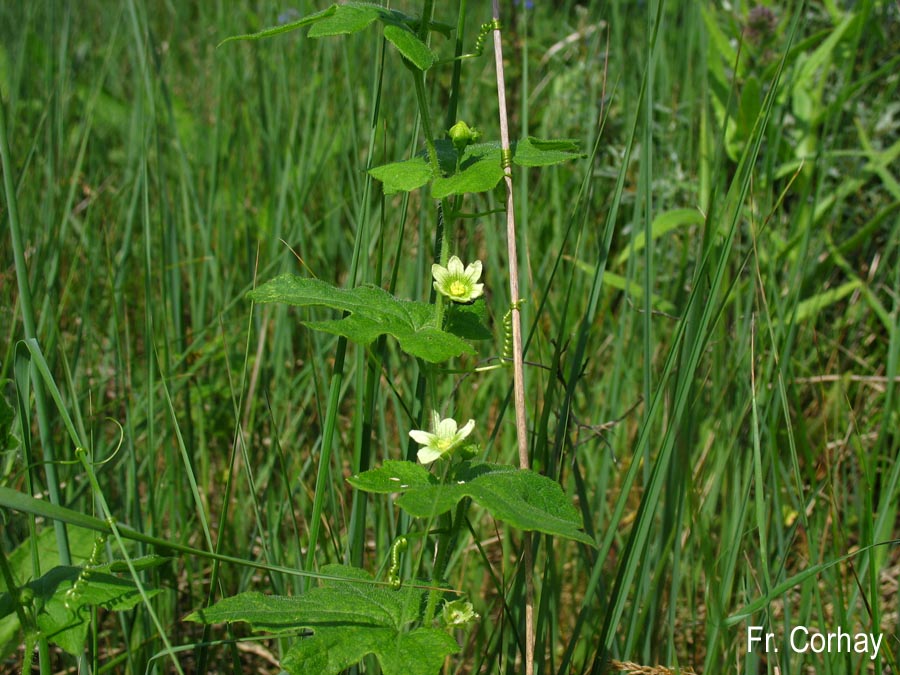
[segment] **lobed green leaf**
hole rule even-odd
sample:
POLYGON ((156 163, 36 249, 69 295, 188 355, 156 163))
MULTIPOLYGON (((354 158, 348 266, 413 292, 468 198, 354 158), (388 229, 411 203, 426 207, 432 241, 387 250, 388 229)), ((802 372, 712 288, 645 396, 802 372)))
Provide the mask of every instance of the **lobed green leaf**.
MULTIPOLYGON (((410 159, 373 168, 368 173, 383 183, 385 194, 415 190, 433 180, 432 197, 439 199, 458 194, 486 192, 492 190, 504 176, 501 148, 497 141, 470 145, 465 150, 457 165, 458 154, 452 143, 445 139, 436 139, 435 146, 441 171, 444 175, 436 176, 423 153, 410 159)), ((520 166, 533 167, 549 166, 585 156, 579 152, 577 142, 569 139, 545 140, 529 137, 512 145, 511 149, 512 161, 520 166)))
POLYGON ((427 160, 421 156, 417 156, 410 159, 376 167, 369 170, 369 175, 382 182, 384 194, 389 195, 399 192, 410 192, 427 184, 434 176, 432 169, 427 160))
POLYGON ((472 341, 489 340, 494 336, 487 327, 487 313, 485 299, 481 297, 468 304, 451 303, 447 306, 445 316, 445 330, 465 340, 472 341))
POLYGON ((353 476, 347 480, 352 486, 365 492, 385 494, 401 492, 411 488, 422 488, 434 485, 438 482, 434 475, 423 466, 409 461, 387 460, 379 467, 353 476))
POLYGON ((309 31, 308 37, 313 38, 352 34, 364 30, 376 20, 385 12, 384 8, 374 5, 354 4, 333 5, 331 14, 326 18, 317 22, 309 31))
MULTIPOLYGON (((395 46, 402 55, 420 70, 425 71, 435 63, 436 57, 429 47, 413 32, 411 26, 419 23, 414 19, 394 10, 389 10, 379 5, 368 3, 348 3, 333 5, 327 9, 291 22, 267 28, 255 33, 232 36, 225 39, 219 45, 238 40, 258 40, 298 29, 307 26, 311 26, 307 37, 314 38, 353 34, 365 29, 378 19, 385 24, 384 37, 395 46)), ((430 24, 430 28, 441 29, 443 24, 430 24)))
POLYGON ((217 46, 218 47, 233 41, 246 40, 257 40, 288 32, 310 25, 328 18, 336 12, 338 6, 335 5, 324 10, 291 22, 267 28, 255 33, 231 36, 221 41, 217 46))
POLYGON ((303 322, 307 327, 342 336, 362 345, 368 345, 381 334, 389 334, 396 338, 401 349, 411 355, 432 363, 442 362, 465 353, 474 353, 474 349, 462 339, 435 326, 435 310, 431 304, 400 300, 378 287, 366 286, 343 290, 316 279, 309 279, 286 273, 266 283, 250 293, 249 297, 258 303, 282 303, 297 306, 321 306, 349 313, 341 319, 303 322))
MULTIPOLYGON (((68 532, 71 560, 79 564, 61 567, 54 529, 46 528, 24 542, 8 555, 7 561, 14 580, 27 580, 32 572, 32 556, 35 551, 47 573, 15 590, 18 594, 23 588, 32 590, 35 607, 45 609, 46 616, 39 617, 37 623, 40 629, 52 629, 53 640, 69 653, 80 655, 90 618, 82 610, 89 605, 102 605, 111 609, 126 609, 139 599, 136 588, 128 579, 111 576, 111 573, 128 572, 127 564, 119 559, 90 567, 88 580, 78 598, 69 600, 70 610, 66 611, 65 596, 83 568, 80 564, 89 559, 97 536, 96 532, 70 525, 68 532)), ((14 599, 0 575, 0 657, 10 653, 21 641, 22 629, 15 608, 14 599)), ((155 554, 131 559, 138 571, 167 563, 170 559, 155 554)))
MULTIPOLYGON (((76 656, 82 654, 90 621, 89 607, 99 606, 112 611, 130 609, 141 602, 141 596, 132 579, 112 575, 104 572, 73 566, 56 566, 40 577, 23 586, 33 592, 32 600, 37 628, 66 652, 76 656), (77 593, 68 593, 82 576, 77 593)), ((0 620, 15 614, 15 603, 9 592, 0 595, 0 620)), ((150 591, 147 595, 154 596, 159 591, 150 591)))
POLYGON ((486 192, 492 190, 503 178, 505 172, 499 160, 499 151, 496 157, 488 156, 482 156, 461 167, 459 172, 446 178, 442 177, 435 177, 432 188, 432 196, 436 199, 442 199, 451 195, 486 192))
POLYGON ((546 140, 528 136, 517 143, 514 150, 513 161, 520 166, 535 167, 550 166, 586 156, 578 151, 578 142, 571 139, 556 139, 546 140))
POLYGON ((564 537, 595 547, 595 541, 583 532, 581 516, 569 500, 558 483, 535 472, 502 465, 462 463, 448 483, 441 484, 422 466, 409 462, 388 460, 381 467, 350 477, 349 482, 356 488, 375 493, 403 493, 396 503, 413 517, 430 518, 451 510, 462 498, 469 497, 496 517, 520 529, 564 537))
POLYGON ((279 632, 290 630, 309 631, 289 651, 281 665, 288 673, 310 675, 335 675, 371 654, 376 655, 385 675, 433 675, 438 672, 446 656, 459 651, 457 643, 445 632, 431 628, 406 629, 410 624, 419 619, 427 591, 407 586, 395 591, 373 583, 374 579, 364 570, 338 565, 326 565, 321 571, 331 578, 321 586, 297 597, 269 596, 257 592, 245 593, 223 600, 211 607, 194 612, 185 619, 206 624, 238 621, 250 623, 256 629, 279 632))

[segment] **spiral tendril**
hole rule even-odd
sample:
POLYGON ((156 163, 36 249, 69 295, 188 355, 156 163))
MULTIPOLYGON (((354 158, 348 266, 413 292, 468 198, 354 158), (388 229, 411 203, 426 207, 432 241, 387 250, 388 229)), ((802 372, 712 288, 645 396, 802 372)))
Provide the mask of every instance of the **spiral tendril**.
POLYGON ((479 56, 483 53, 484 43, 490 33, 496 30, 498 31, 502 29, 502 25, 499 20, 495 18, 491 22, 485 23, 480 26, 480 31, 475 44, 474 53, 479 56))
POLYGON ((408 541, 406 537, 400 536, 394 543, 390 551, 391 563, 387 578, 388 582, 392 589, 399 590, 403 584, 399 574, 400 570, 400 564, 401 554, 408 549, 408 541))

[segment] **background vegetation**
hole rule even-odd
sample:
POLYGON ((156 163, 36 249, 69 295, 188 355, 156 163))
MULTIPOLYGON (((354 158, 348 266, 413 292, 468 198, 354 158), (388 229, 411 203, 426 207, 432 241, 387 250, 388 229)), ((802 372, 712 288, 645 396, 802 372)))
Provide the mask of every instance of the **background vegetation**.
MULTIPOLYGON (((606 658, 706 672, 896 672, 899 556, 897 544, 867 548, 897 538, 900 321, 900 163, 900 11, 894 1, 789 3, 519 2, 503 8, 513 134, 577 138, 589 157, 544 171, 515 170, 528 347, 528 398, 534 468, 561 480, 601 548, 544 540, 537 547, 539 673, 601 672, 606 658), (879 661, 859 655, 746 654, 748 622, 784 635, 792 625, 885 633, 879 661)), ((214 47, 221 39, 324 8, 324 3, 5 2, 0 5, 0 82, 20 217, 37 340, 68 413, 93 456, 102 494, 119 521, 177 545, 295 569, 303 565, 336 340, 297 325, 306 314, 274 305, 254 309, 244 296, 257 282, 291 270, 345 284, 357 236, 364 249, 357 281, 396 287, 400 296, 427 298, 435 208, 426 192, 383 198, 364 167, 409 157, 421 144, 414 97, 398 58, 369 32, 344 39, 307 40, 298 32, 265 42, 214 47)), ((317 563, 360 559, 376 572, 399 526, 389 499, 371 499, 364 532, 352 527, 353 492, 344 480, 368 451, 375 461, 406 456, 417 366, 389 346, 376 388, 365 389, 370 361, 363 350, 348 350, 317 563)), ((2 486, 47 497, 56 488, 62 505, 90 514, 99 508, 53 401, 41 410, 21 398, 25 330, 11 242, 7 190, 0 243, 0 381, 16 415, 2 465, 2 486)), ((296 594, 299 577, 223 564, 211 589, 209 560, 178 552, 167 565, 143 572, 160 625, 188 671, 204 658, 212 671, 278 672, 278 640, 193 646, 240 636, 241 627, 205 635, 182 617, 212 599, 249 589, 296 594)), ((483 620, 460 637, 464 654, 446 665, 446 672, 514 673, 521 536, 473 512, 474 535, 455 550, 451 585, 468 594, 483 620)), ((98 612, 79 666, 98 672, 170 672, 171 665, 145 605, 126 612, 98 612)), ((443 396, 457 395, 456 419, 476 418, 491 460, 516 463, 507 371, 449 381, 443 396)), ((483 259, 498 341, 483 348, 483 360, 500 354, 506 266, 500 215, 452 223, 455 250, 483 259)), ((496 138, 496 84, 488 55, 465 62, 457 116, 496 138)), ((1 547, 28 551, 53 524, 5 509, 1 547)), ((440 65, 428 73, 435 120, 444 119, 451 68, 440 65)), ((487 3, 470 3, 467 51, 489 13, 487 3)), ((13 634, 3 669, 13 673, 30 661, 13 634)), ((438 3, 435 18, 455 25, 457 3, 438 3)), ((71 535, 74 559, 88 557, 92 539, 71 535)), ((497 208, 489 195, 471 198, 471 211, 497 208)), ((75 667, 75 659, 56 653, 53 670, 75 667)), ((453 44, 436 35, 434 49, 449 58, 453 44)), ((44 572, 59 551, 47 537, 44 572)))

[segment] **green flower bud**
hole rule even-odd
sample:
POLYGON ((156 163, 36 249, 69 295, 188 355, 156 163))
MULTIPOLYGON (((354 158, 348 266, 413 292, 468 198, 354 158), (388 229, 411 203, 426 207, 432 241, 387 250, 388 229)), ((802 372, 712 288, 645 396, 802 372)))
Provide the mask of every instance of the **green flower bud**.
POLYGON ((480 133, 475 129, 470 127, 463 121, 459 121, 452 126, 448 132, 449 136, 457 150, 461 152, 466 146, 475 141, 480 137, 480 133))

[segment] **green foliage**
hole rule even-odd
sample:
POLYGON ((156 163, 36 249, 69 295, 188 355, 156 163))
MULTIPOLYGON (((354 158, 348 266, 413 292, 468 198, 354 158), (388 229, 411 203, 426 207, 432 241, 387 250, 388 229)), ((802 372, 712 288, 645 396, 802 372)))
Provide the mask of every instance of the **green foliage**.
MULTIPOLYGON (((519 641, 523 575, 516 527, 466 496, 426 527, 389 497, 365 494, 344 480, 416 451, 402 432, 426 425, 430 411, 476 421, 477 457, 501 465, 514 463, 508 370, 468 372, 475 358, 431 364, 399 356, 395 337, 334 352, 345 340, 298 340, 295 318, 339 320, 341 309, 252 306, 246 290, 297 266, 287 246, 328 283, 389 288, 397 302, 427 295, 433 249, 485 264, 484 302, 444 305, 439 328, 467 343, 483 337, 478 358, 503 354, 505 244, 497 194, 457 193, 491 184, 499 155, 455 152, 450 138, 434 140, 434 157, 418 150, 462 118, 482 132, 466 146, 497 138, 489 51, 494 33, 483 3, 433 3, 434 15, 454 25, 421 22, 383 8, 326 0, 303 3, 304 19, 261 3, 94 3, 89 13, 70 3, 0 2, 0 89, 10 150, 0 202, 0 395, 15 406, 13 449, 2 445, 0 548, 9 554, 19 606, 32 609, 34 580, 85 569, 95 534, 81 535, 73 523, 111 534, 97 503, 105 498, 131 553, 177 555, 175 562, 139 572, 148 588, 168 588, 125 613, 80 608, 88 629, 77 659, 44 639, 32 653, 15 611, 0 620, 6 668, 50 672, 177 672, 187 662, 198 672, 258 672, 272 667, 235 636, 182 621, 187 610, 207 606, 209 588, 302 598, 321 566, 340 561, 381 574, 359 583, 388 591, 387 580, 466 590, 480 615, 446 670, 495 674, 512 668, 519 641), (296 40, 345 5, 375 19, 349 39, 296 40), (410 162, 394 196, 364 169, 403 157, 410 162), (46 354, 44 383, 57 382, 42 408, 26 345, 46 354), (276 39, 212 49, 220 37, 262 28, 276 39), (73 461, 73 447, 86 447, 100 487, 85 489, 87 468, 73 461), (23 244, 9 246, 14 201, 18 201, 23 244), (34 319, 34 342, 23 343, 27 318, 34 319), (31 287, 33 311, 26 312, 22 287, 31 287), (448 195, 438 215, 432 196, 448 195), (414 550, 399 556, 401 536, 414 550)), ((601 671, 611 654, 638 664, 706 673, 896 671, 894 595, 886 581, 900 560, 896 537, 900 499, 898 375, 900 72, 898 7, 892 2, 680 3, 589 2, 501 4, 511 128, 521 138, 572 138, 591 156, 533 173, 512 162, 523 273, 529 449, 536 471, 560 478, 600 548, 534 536, 540 673, 601 671), (886 634, 881 655, 747 653, 745 625, 752 621, 782 632, 781 617, 822 630, 853 626, 886 634)), ((438 462, 421 488, 450 503, 442 483, 469 446, 438 462)), ((297 640, 289 632, 251 638, 285 664, 297 640)), ((443 592, 431 612, 426 604, 401 635, 436 626, 443 592)), ((426 3, 410 0, 392 6, 416 16, 426 3)), ((380 670, 373 654, 359 670, 380 670)), ((97 573, 130 580, 121 568, 97 573)), ((368 640, 363 627, 347 641, 368 640)))
POLYGON ((313 329, 344 336, 359 344, 368 345, 381 334, 389 334, 396 338, 401 349, 411 355, 432 363, 441 362, 464 353, 474 353, 472 347, 458 336, 435 327, 436 318, 434 306, 418 302, 398 300, 382 289, 375 287, 360 287, 352 289, 340 289, 321 281, 287 274, 269 281, 250 293, 249 297, 257 303, 280 303, 303 307, 308 306, 321 306, 350 313, 346 317, 336 320, 305 321, 304 325, 313 329))
POLYGON ((384 27, 384 38, 394 45, 403 56, 419 70, 424 71, 432 66, 436 59, 432 51, 406 26, 399 24, 389 24, 384 27))
POLYGON ((498 149, 480 144, 467 147, 461 159, 459 171, 447 177, 440 176, 434 177, 431 193, 434 199, 443 199, 450 196, 491 191, 501 181, 504 175, 504 170, 500 162, 500 154, 498 149))
POLYGON ((372 5, 365 5, 354 3, 343 5, 334 5, 330 14, 318 21, 309 31, 308 37, 314 38, 343 35, 349 35, 364 30, 381 16, 388 13, 383 9, 372 5))
POLYGON ((256 33, 233 36, 223 40, 221 44, 237 40, 259 40, 309 26, 308 37, 313 38, 354 34, 367 28, 376 21, 381 21, 384 25, 384 38, 395 46, 403 57, 421 71, 428 70, 436 60, 432 51, 418 38, 413 29, 419 22, 400 12, 369 3, 349 2, 344 4, 336 4, 327 9, 297 20, 262 30, 256 33))
POLYGON ((459 651, 458 643, 444 631, 425 626, 413 627, 420 619, 427 591, 407 585, 396 590, 373 584, 373 578, 363 570, 339 565, 327 565, 320 571, 329 577, 322 585, 298 597, 267 596, 254 592, 241 594, 222 600, 211 607, 191 613, 186 620, 209 624, 224 622, 247 622, 256 629, 281 633, 297 631, 303 635, 285 656, 281 664, 287 672, 298 675, 335 675, 372 653, 377 656, 385 675, 433 675, 438 672, 446 656, 459 651))
POLYGON ((573 139, 541 139, 533 137, 528 137, 515 144, 512 157, 513 163, 525 167, 546 167, 571 161, 587 156, 578 149, 579 145, 578 141, 573 139))
POLYGON ((464 304, 454 303, 450 304, 445 315, 445 330, 465 340, 474 341, 489 340, 494 336, 487 327, 488 321, 486 304, 483 298, 478 298, 473 302, 464 304))
POLYGON ((339 7, 338 5, 334 5, 326 9, 300 19, 275 26, 250 34, 244 34, 227 37, 219 43, 219 47, 232 41, 251 40, 258 40, 270 37, 295 30, 299 28, 311 25, 324 20, 334 15, 339 7))
MULTIPOLYGON (((31 580, 12 591, 0 580, 0 589, 5 591, 0 596, 0 644, 5 655, 15 646, 17 636, 24 635, 26 643, 33 643, 38 631, 68 653, 76 656, 82 653, 92 619, 91 608, 101 607, 109 611, 120 611, 132 608, 143 600, 133 580, 128 576, 129 570, 124 561, 101 562, 90 559, 95 556, 98 541, 95 534, 79 528, 69 530, 74 551, 81 552, 82 565, 55 565, 53 529, 45 529, 34 545, 42 552, 42 563, 53 566, 39 577, 31 580), (17 603, 31 624, 24 627, 20 624, 17 603)), ((10 569, 16 579, 27 578, 31 565, 32 542, 26 541, 9 556, 10 569)), ((167 563, 169 559, 161 556, 149 555, 131 560, 136 570, 149 570, 167 563)), ((155 595, 158 591, 150 591, 147 596, 155 595)))
POLYGON ((580 531, 582 524, 581 516, 568 499, 557 482, 529 470, 520 470, 513 467, 492 464, 463 462, 457 466, 446 482, 439 484, 424 467, 415 464, 388 460, 380 467, 354 476, 347 480, 357 489, 375 493, 401 493, 396 503, 412 516, 429 519, 451 510, 461 499, 469 497, 496 517, 519 529, 564 537, 596 547, 594 540, 580 531))
MULTIPOLYGON (((670 211, 663 212, 655 216, 651 224, 651 240, 656 240, 671 231, 681 228, 697 227, 703 224, 705 219, 702 213, 695 209, 675 209, 670 211)), ((623 265, 631 255, 638 253, 647 245, 647 239, 644 231, 638 231, 628 247, 623 249, 615 261, 615 265, 623 265)))
MULTIPOLYGON (((368 171, 373 177, 382 182, 385 194, 414 190, 432 182, 432 198, 441 199, 455 195, 492 191, 502 179, 504 174, 499 143, 492 142, 464 145, 461 155, 451 140, 437 139, 434 143, 440 168, 444 175, 436 176, 425 156, 421 155, 405 160, 372 168, 368 171)), ((564 163, 584 156, 578 149, 577 141, 566 139, 548 140, 529 137, 511 145, 512 163, 526 167, 544 167, 564 163)))
POLYGON ((407 160, 372 168, 369 172, 372 176, 383 183, 383 190, 386 195, 394 194, 398 192, 410 192, 423 186, 433 179, 434 173, 427 159, 423 156, 418 156, 407 160))
MULTIPOLYGON (((7 401, 4 396, 0 395, 0 453, 17 448, 20 443, 19 439, 14 435, 12 430, 15 419, 15 411, 7 401)), ((4 383, 0 381, 0 387, 4 383)))

